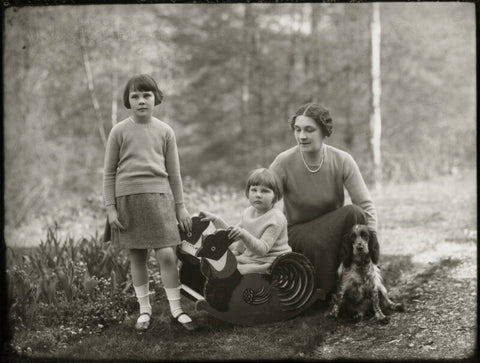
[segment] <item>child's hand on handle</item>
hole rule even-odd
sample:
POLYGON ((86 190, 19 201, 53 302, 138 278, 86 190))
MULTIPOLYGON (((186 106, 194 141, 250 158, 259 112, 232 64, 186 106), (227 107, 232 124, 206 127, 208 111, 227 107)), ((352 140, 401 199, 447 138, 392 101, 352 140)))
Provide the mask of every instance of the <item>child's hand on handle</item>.
POLYGON ((125 230, 125 229, 118 219, 118 214, 115 205, 109 205, 106 207, 107 213, 107 217, 111 228, 114 229, 119 229, 123 231, 125 230))
POLYGON ((202 221, 214 222, 218 217, 214 214, 207 211, 200 211, 199 216, 201 218, 201 222, 202 221))
POLYGON ((183 230, 183 231, 188 233, 191 231, 192 227, 192 222, 190 214, 188 212, 183 204, 178 204, 176 207, 176 217, 179 224, 183 230))

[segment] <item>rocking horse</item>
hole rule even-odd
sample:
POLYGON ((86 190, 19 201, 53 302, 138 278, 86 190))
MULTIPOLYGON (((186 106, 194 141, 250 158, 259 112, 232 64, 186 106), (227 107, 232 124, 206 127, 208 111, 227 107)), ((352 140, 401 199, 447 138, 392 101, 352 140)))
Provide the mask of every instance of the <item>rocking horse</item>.
POLYGON ((182 263, 180 270, 181 291, 183 295, 194 301, 197 311, 205 311, 220 320, 239 325, 255 325, 286 320, 296 316, 309 307, 318 299, 325 299, 325 292, 317 287, 314 267, 306 257, 300 254, 291 252, 278 256, 270 267, 261 273, 250 273, 243 275, 238 271, 236 258, 229 248, 230 244, 234 241, 228 237, 229 229, 220 229, 210 234, 203 234, 211 222, 201 220, 200 216, 193 216, 192 221, 192 230, 188 235, 179 228, 182 242, 177 251, 178 257, 182 263))

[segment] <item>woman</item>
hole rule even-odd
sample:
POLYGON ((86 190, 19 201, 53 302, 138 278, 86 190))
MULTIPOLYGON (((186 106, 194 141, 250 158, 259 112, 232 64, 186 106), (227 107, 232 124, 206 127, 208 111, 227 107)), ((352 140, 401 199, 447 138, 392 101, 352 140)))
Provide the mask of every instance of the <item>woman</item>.
POLYGON ((317 272, 319 287, 328 294, 334 290, 336 281, 336 271, 340 263, 339 252, 343 236, 348 233, 354 224, 366 224, 376 231, 377 227, 377 215, 372 199, 354 159, 347 153, 324 143, 324 139, 332 134, 332 119, 327 109, 315 103, 307 103, 299 108, 291 119, 290 124, 298 145, 279 154, 269 168, 279 177, 284 197, 284 210, 287 218, 289 243, 294 251, 305 255, 313 264, 317 272), (344 205, 344 186, 350 195, 353 205, 344 205))

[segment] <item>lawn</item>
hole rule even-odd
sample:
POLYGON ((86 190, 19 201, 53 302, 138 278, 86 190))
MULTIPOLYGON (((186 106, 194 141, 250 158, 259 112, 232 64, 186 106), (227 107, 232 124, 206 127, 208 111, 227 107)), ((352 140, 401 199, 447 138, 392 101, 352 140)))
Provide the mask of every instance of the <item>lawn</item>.
MULTIPOLYGON (((17 353, 24 356, 78 359, 165 359, 181 360, 274 359, 331 359, 344 358, 367 359, 450 359, 471 357, 476 352, 477 250, 477 230, 476 175, 474 170, 418 183, 384 186, 383 191, 373 193, 379 216, 379 236, 381 247, 380 263, 392 300, 405 302, 406 312, 392 314, 390 323, 384 327, 371 320, 355 324, 327 319, 328 306, 320 302, 297 318, 283 322, 254 327, 235 326, 218 321, 202 312, 195 312, 193 304, 187 301, 185 305, 200 325, 200 331, 188 333, 170 324, 167 306, 161 287, 157 286, 154 302, 154 326, 145 334, 136 334, 132 328, 136 315, 131 293, 124 294, 127 314, 117 323, 103 323, 89 330, 87 334, 76 332, 61 340, 52 325, 36 331, 19 324, 12 327, 13 337, 10 344, 15 353, 8 353, 13 358, 17 353)), ((242 191, 237 192, 226 189, 207 196, 201 196, 205 191, 193 193, 187 200, 193 214, 204 208, 222 214, 228 221, 237 222, 238 211, 246 205, 242 191)), ((89 217, 87 204, 82 216, 76 218, 76 224, 64 216, 63 232, 77 233, 82 229, 78 224, 89 225, 90 230, 100 229, 102 222, 89 217)), ((9 233, 16 246, 32 246, 22 240, 34 228, 25 226, 9 233)), ((38 237, 29 237, 30 242, 38 237)))

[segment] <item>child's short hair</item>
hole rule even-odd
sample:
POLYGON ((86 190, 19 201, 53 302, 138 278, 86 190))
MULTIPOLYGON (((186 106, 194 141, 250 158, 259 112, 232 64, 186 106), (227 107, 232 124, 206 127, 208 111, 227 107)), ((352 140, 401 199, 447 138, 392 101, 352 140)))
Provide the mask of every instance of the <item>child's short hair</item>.
POLYGON ((251 171, 249 174, 246 185, 245 192, 247 199, 249 194, 249 190, 251 186, 263 185, 273 190, 274 194, 274 198, 273 202, 274 204, 282 198, 283 196, 276 177, 273 172, 265 168, 259 168, 251 171))
POLYGON ((155 99, 155 106, 161 103, 163 99, 163 95, 162 91, 158 88, 157 84, 154 79, 150 76, 145 74, 140 74, 134 76, 130 78, 125 87, 123 97, 124 104, 127 109, 131 108, 129 101, 129 94, 131 90, 135 91, 146 92, 150 91, 153 92, 155 99))

